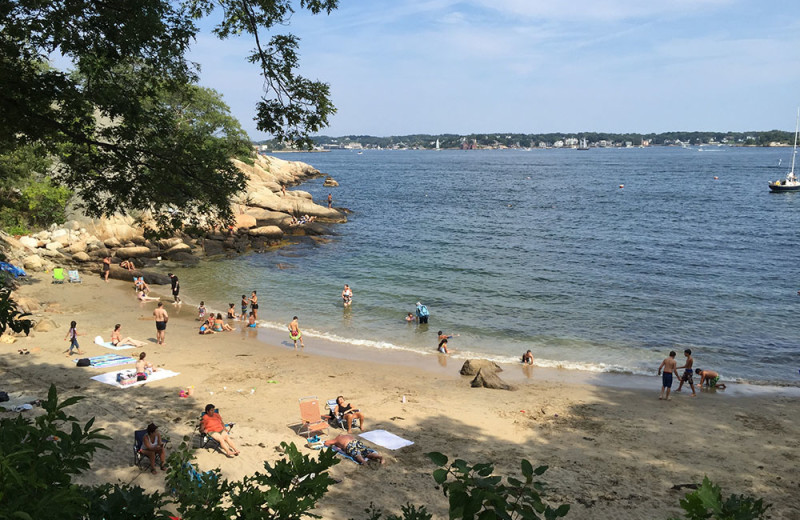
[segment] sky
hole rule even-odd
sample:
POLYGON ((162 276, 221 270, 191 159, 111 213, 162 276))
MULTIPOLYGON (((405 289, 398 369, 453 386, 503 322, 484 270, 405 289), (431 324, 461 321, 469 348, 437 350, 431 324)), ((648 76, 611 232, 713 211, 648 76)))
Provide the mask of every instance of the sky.
MULTIPOLYGON (((796 108, 800 105, 800 11, 796 0, 392 0, 341 0, 339 10, 315 16, 298 10, 288 26, 278 26, 276 33, 290 32, 300 37, 300 74, 330 84, 332 100, 338 111, 321 134, 333 136, 352 135, 460 134, 508 132, 530 133, 595 131, 616 132, 794 130, 796 108)), ((189 56, 201 65, 201 84, 218 90, 253 140, 270 137, 257 131, 253 117, 263 89, 258 70, 244 59, 254 45, 246 36, 220 42, 205 25, 189 56)))

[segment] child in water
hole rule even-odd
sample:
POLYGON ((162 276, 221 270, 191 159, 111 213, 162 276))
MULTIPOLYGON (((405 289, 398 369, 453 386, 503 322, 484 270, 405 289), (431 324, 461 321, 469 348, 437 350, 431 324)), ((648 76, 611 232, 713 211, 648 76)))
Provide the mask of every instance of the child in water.
POLYGON ((205 318, 206 313, 206 309, 204 305, 204 301, 201 301, 199 306, 198 309, 198 316, 197 321, 203 321, 205 318))

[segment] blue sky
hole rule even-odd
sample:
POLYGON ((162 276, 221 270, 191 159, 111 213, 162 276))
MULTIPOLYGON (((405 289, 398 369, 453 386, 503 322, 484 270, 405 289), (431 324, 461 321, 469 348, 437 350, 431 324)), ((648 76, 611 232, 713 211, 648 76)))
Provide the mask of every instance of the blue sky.
MULTIPOLYGON (((308 77, 329 83, 337 112, 323 135, 369 134, 382 136, 417 133, 552 132, 604 131, 615 132, 657 132, 673 130, 793 130, 795 110, 800 103, 800 10, 795 0, 607 0, 467 0, 342 0, 340 8, 329 15, 314 16, 297 11, 289 26, 278 28, 300 36, 301 72, 308 77)), ((206 30, 194 45, 191 58, 202 65, 201 84, 218 90, 254 140, 268 137, 255 130, 254 107, 262 92, 258 70, 243 59, 253 44, 245 37, 220 42, 206 30)))

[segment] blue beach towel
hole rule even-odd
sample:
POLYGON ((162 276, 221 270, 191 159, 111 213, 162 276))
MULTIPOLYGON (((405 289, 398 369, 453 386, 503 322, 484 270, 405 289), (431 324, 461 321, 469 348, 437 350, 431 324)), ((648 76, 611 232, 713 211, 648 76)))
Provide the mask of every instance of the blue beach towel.
POLYGON ((6 262, 0 262, 0 271, 4 271, 12 274, 15 278, 21 276, 27 276, 24 270, 20 268, 6 262))
MULTIPOLYGON (((108 367, 133 363, 136 361, 133 357, 123 356, 116 354, 106 354, 101 356, 89 357, 91 367, 108 367)), ((72 362, 77 363, 77 358, 72 362)))

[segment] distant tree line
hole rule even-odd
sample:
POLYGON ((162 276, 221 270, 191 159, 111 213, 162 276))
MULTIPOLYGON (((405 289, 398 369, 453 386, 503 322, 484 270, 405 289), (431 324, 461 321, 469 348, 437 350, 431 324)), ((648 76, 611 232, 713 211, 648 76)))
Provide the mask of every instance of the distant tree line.
MULTIPOLYGON (((366 148, 416 148, 433 149, 438 138, 440 148, 452 149, 472 145, 483 148, 488 147, 498 147, 521 148, 538 147, 542 142, 546 147, 571 138, 580 140, 585 139, 591 144, 604 143, 608 146, 631 144, 637 147, 644 141, 652 145, 678 145, 684 143, 692 145, 709 144, 725 144, 743 146, 767 146, 772 143, 785 144, 793 144, 794 133, 779 130, 742 132, 678 131, 655 133, 617 133, 595 132, 526 134, 517 133, 457 134, 417 134, 381 137, 365 135, 350 135, 337 137, 325 136, 315 136, 311 138, 315 145, 332 147, 352 145, 357 143, 366 148)), ((276 140, 266 140, 255 143, 273 149, 291 148, 276 140)))

